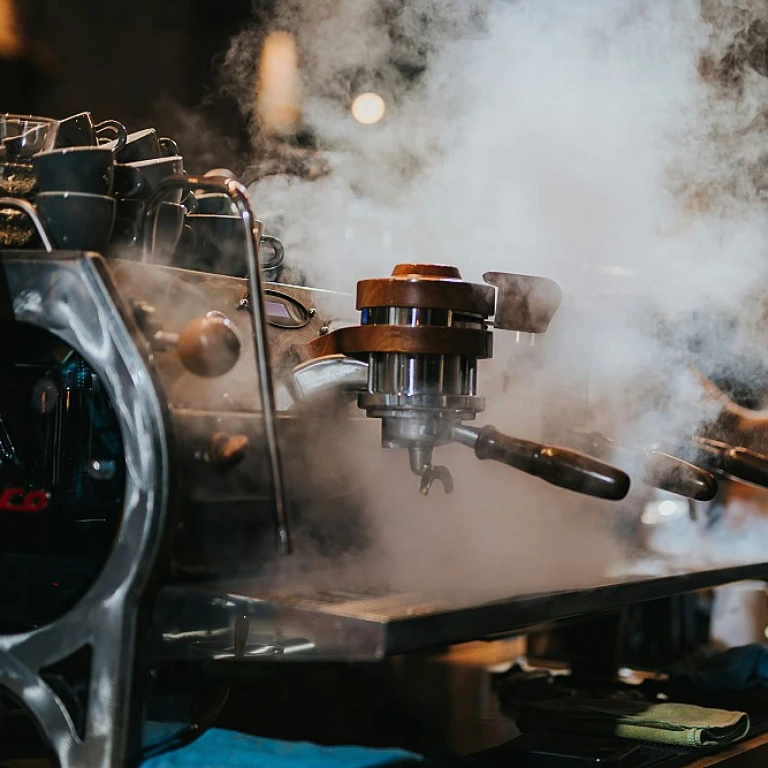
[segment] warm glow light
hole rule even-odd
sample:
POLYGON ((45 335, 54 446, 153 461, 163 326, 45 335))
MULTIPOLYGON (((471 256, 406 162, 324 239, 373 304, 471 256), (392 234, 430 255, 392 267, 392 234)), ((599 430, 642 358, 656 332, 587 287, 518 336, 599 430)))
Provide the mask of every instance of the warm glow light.
POLYGON ((294 132, 300 124, 301 116, 301 97, 298 52, 295 39, 289 33, 281 31, 272 31, 265 39, 261 54, 257 87, 257 110, 263 126, 267 132, 278 135, 288 135, 294 132))
POLYGON ((354 100, 351 106, 352 116, 360 123, 366 125, 371 125, 380 121, 384 116, 386 109, 385 103, 382 97, 375 93, 369 92, 358 95, 354 100))
POLYGON ((0 57, 7 58, 12 58, 18 56, 22 53, 22 44, 17 22, 16 11, 14 4, 14 0, 0 0, 0 57))

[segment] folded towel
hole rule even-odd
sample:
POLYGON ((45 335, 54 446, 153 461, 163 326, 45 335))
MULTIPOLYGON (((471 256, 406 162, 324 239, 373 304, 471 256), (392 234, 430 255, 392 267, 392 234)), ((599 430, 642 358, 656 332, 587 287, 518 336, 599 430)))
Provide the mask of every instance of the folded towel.
POLYGON ((325 747, 303 742, 290 742, 266 739, 225 730, 211 729, 194 742, 180 749, 145 761, 141 768, 376 768, 420 761, 420 757, 407 751, 396 749, 379 749, 349 746, 335 747, 325 747))
POLYGON ((617 736, 644 741, 696 748, 731 744, 745 737, 751 725, 747 713, 703 708, 686 704, 668 703, 652 704, 630 700, 596 699, 573 697, 532 704, 525 708, 518 720, 518 725, 522 731, 547 730, 617 736))

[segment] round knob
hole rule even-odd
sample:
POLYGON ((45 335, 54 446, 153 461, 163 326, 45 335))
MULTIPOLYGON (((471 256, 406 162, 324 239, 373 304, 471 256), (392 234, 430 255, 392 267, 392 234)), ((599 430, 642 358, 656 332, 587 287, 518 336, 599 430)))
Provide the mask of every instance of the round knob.
POLYGON ((238 361, 242 346, 239 334, 229 319, 217 313, 208 316, 194 319, 187 323, 179 337, 177 348, 183 365, 191 372, 202 377, 214 377, 222 375, 230 371, 238 361))

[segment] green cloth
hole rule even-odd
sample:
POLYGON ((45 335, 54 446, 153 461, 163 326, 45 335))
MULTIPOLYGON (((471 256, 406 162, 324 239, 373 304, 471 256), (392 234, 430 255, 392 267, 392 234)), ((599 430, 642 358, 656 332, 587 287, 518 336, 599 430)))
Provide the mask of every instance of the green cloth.
POLYGON ((745 737, 750 727, 750 721, 747 713, 705 708, 685 704, 669 703, 652 704, 631 700, 593 699, 571 697, 528 705, 521 715, 518 724, 522 730, 551 730, 602 735, 609 735, 638 740, 694 748, 729 745, 745 737))

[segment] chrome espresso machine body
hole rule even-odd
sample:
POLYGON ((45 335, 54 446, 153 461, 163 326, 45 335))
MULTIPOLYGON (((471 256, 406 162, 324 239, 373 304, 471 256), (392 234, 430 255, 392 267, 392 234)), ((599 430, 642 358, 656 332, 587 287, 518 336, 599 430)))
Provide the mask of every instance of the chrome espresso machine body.
POLYGON ((201 717, 187 703, 207 670, 235 678, 249 665, 262 662, 379 660, 385 656, 499 634, 561 618, 763 572, 757 567, 694 575, 681 584, 673 578, 630 580, 592 590, 521 596, 512 585, 504 592, 409 593, 370 588, 349 592, 296 566, 297 581, 274 579, 301 537, 329 556, 367 545, 358 452, 360 444, 403 450, 403 477, 413 471, 423 494, 437 481, 449 492, 453 482, 448 469, 435 463, 440 447, 452 441, 567 490, 610 500, 622 499, 630 487, 626 472, 586 454, 503 435, 492 427, 467 424, 485 407, 479 393, 483 359, 492 355, 492 329, 544 333, 561 300, 558 286, 543 278, 488 272, 483 286, 464 282, 456 268, 432 265, 398 265, 390 277, 360 282, 355 307, 351 296, 264 281, 259 256, 263 233, 238 182, 180 177, 161 183, 147 207, 146 231, 158 235, 149 215, 170 191, 183 190, 228 196, 244 227, 245 278, 156 263, 154 240, 138 255, 55 250, 29 202, 2 199, 0 208, 17 208, 34 220, 42 248, 0 252, 0 325, 4 352, 0 405, 0 716, 15 705, 25 707, 62 766, 133 766, 145 755, 199 731, 201 717), (169 670, 182 669, 182 683, 162 688, 169 670))

